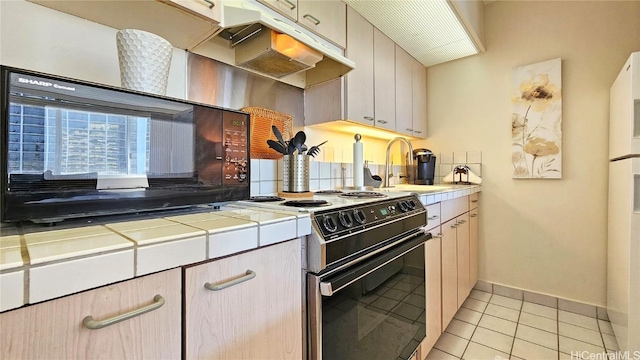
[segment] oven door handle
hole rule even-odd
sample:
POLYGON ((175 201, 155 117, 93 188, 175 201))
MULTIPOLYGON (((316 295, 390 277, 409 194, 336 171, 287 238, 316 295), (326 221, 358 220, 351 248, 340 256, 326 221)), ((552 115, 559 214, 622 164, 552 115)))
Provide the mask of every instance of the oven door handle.
POLYGON ((320 293, 324 296, 332 296, 342 289, 359 280, 371 273, 381 268, 389 263, 423 245, 432 235, 422 233, 415 238, 405 242, 374 258, 352 268, 329 277, 320 283, 320 293))

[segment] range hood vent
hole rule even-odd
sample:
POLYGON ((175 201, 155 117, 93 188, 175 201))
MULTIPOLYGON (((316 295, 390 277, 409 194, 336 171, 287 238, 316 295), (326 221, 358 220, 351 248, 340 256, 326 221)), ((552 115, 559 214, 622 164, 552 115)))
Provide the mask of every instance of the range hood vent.
POLYGON ((251 38, 247 39, 246 38, 236 39, 237 35, 232 36, 232 46, 236 45, 235 50, 236 62, 236 66, 258 72, 268 74, 274 77, 279 78, 313 68, 324 57, 321 53, 308 47, 285 34, 278 33, 270 29, 262 27, 251 32, 251 38))
POLYGON ((293 74, 306 71, 306 87, 338 78, 354 68, 355 63, 343 56, 343 50, 269 9, 254 1, 240 0, 236 1, 228 0, 223 2, 221 27, 225 28, 218 35, 229 41, 235 52, 235 65, 240 67, 278 79, 293 74))

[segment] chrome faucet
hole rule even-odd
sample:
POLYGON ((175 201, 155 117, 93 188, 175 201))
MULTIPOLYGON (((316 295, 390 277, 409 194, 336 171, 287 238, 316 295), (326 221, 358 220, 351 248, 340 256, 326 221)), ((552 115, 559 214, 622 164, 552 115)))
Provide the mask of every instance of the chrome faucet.
POLYGON ((383 187, 389 187, 389 178, 391 174, 389 167, 390 148, 395 141, 401 140, 405 142, 408 146, 410 155, 408 161, 409 161, 409 165, 413 165, 413 149, 411 144, 407 138, 401 137, 396 137, 389 141, 386 151, 385 171, 384 182, 383 187))

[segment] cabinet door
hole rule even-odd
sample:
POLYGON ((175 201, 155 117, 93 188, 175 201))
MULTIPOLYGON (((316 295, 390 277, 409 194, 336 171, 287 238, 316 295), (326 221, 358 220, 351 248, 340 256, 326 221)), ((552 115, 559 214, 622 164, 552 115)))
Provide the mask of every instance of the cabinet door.
POLYGON ((412 105, 413 135, 417 137, 426 138, 427 136, 427 111, 426 102, 427 96, 426 67, 416 60, 412 58, 412 105))
POLYGON ((346 5, 343 1, 327 0, 298 0, 298 23, 331 41, 343 48, 346 48, 346 5))
POLYGON ((279 13, 284 16, 290 19, 295 21, 297 20, 298 4, 298 0, 257 0, 261 3, 265 5, 279 13))
MULTIPOLYGON (((34 3, 111 27, 117 29, 137 29, 147 31, 162 37, 168 41, 175 47, 183 49, 191 49, 212 36, 218 29, 220 5, 217 5, 209 9, 210 4, 201 0, 153 1, 136 1, 124 0, 102 1, 68 1, 28 0, 34 3), (196 5, 195 1, 202 1, 196 5)), ((220 0, 212 0, 216 3, 220 0)))
POLYGON ((175 6, 192 13, 214 21, 217 23, 219 23, 221 19, 221 0, 159 0, 162 2, 166 2, 167 4, 175 6))
POLYGON ((181 357, 181 269, 174 269, 61 298, 18 309, 0 314, 0 359, 63 359, 86 358, 121 359, 177 359, 181 357), (159 305, 163 301, 163 305, 151 311, 100 329, 90 330, 82 322, 89 315, 95 320, 101 321, 146 307, 159 305))
POLYGON ((374 28, 374 44, 373 42, 374 52, 373 60, 374 66, 374 83, 375 93, 374 97, 375 115, 375 126, 394 131, 396 124, 395 92, 396 88, 394 70, 395 72, 395 43, 388 37, 376 28, 374 28))
POLYGON ((427 322, 426 337, 421 346, 422 354, 428 354, 442 332, 442 282, 441 277, 442 273, 441 266, 441 244, 442 236, 440 233, 440 227, 436 227, 431 232, 435 237, 425 243, 426 279, 426 310, 427 322))
POLYGON ((293 240, 238 255, 191 267, 185 268, 185 355, 187 359, 199 358, 216 359, 302 359, 302 288, 300 240, 293 240), (255 277, 243 282, 215 291, 209 290, 204 284, 219 285, 247 276, 248 271, 255 273, 255 277))
POLYGON ((458 307, 458 302, 457 293, 458 289, 457 282, 458 275, 457 264, 456 226, 456 220, 454 219, 447 222, 442 225, 441 251, 442 287, 442 330, 446 328, 457 311, 458 307))
POLYGON ((469 256, 470 252, 469 237, 469 214, 465 213, 456 219, 457 224, 456 231, 457 253, 457 269, 458 277, 457 282, 458 288, 457 293, 458 303, 458 307, 460 307, 469 294, 469 278, 470 270, 469 256))
POLYGON ((478 265, 478 216, 479 212, 477 207, 469 213, 469 280, 468 293, 474 287, 478 279, 478 265))
POLYGON ((406 51, 396 44, 395 47, 395 70, 396 92, 395 98, 396 100, 396 132, 411 136, 413 135, 412 104, 412 64, 414 60, 406 51))
POLYGON ((346 91, 347 119, 373 126, 374 124, 374 72, 373 68, 374 60, 374 27, 351 7, 347 7, 347 43, 346 56, 357 64, 356 68, 346 74, 346 91))

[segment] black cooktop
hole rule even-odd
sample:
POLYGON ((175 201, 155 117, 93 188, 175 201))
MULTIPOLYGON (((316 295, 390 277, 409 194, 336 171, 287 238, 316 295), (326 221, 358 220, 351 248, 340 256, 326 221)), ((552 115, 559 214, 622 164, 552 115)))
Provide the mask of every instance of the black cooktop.
POLYGON ((283 203, 281 204, 285 206, 300 207, 311 207, 328 206, 332 204, 324 200, 290 200, 283 203))
POLYGON ((388 196, 382 193, 369 191, 361 191, 359 192, 350 192, 339 195, 340 197, 355 198, 384 198, 388 196))
POLYGON ((286 200, 284 198, 276 196, 253 196, 255 197, 251 197, 248 201, 255 202, 274 202, 286 200))

